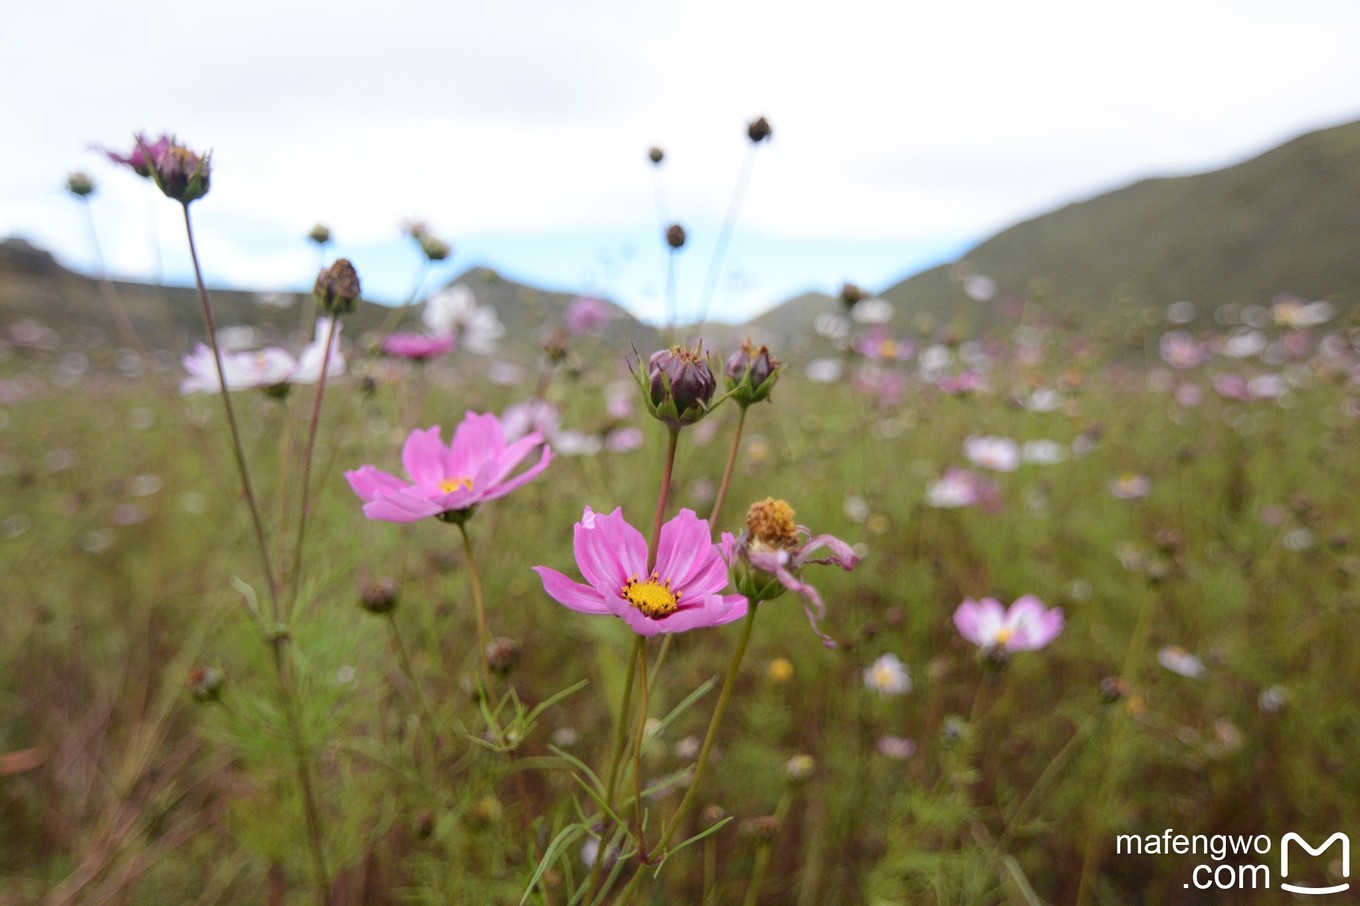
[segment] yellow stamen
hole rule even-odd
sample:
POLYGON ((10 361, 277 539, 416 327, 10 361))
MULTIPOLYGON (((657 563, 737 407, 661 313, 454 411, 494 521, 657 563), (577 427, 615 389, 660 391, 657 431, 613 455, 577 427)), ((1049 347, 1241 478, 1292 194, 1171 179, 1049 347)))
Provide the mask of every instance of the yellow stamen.
POLYGON ((898 346, 897 342, 891 339, 885 339, 880 343, 879 350, 880 356, 884 358, 895 358, 898 353, 898 346))
POLYGON ((995 639, 995 643, 997 647, 1005 647, 1015 634, 1013 629, 1009 628, 1002 628, 997 631, 995 639))
POLYGON ((472 478, 450 478, 441 480, 437 485, 444 493, 452 493, 462 488, 472 489, 472 478))
POLYGON ((763 501, 753 504, 748 511, 746 521, 751 540, 773 549, 791 549, 797 547, 797 528, 794 518, 794 510, 786 501, 767 498, 763 501))
POLYGON ((621 587, 620 596, 649 618, 657 619, 668 616, 677 610, 681 593, 670 589, 670 580, 661 582, 658 574, 654 572, 648 581, 639 582, 635 574, 621 587))

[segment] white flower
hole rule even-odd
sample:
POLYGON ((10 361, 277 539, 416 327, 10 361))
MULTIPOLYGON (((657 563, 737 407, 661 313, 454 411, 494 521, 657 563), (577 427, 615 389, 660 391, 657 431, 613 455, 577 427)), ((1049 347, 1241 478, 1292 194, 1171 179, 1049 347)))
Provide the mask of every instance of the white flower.
POLYGON ((459 284, 444 289, 427 300, 422 315, 422 321, 430 333, 436 336, 455 336, 460 347, 474 353, 491 354, 506 330, 491 307, 478 305, 470 289, 459 284))
POLYGON ((862 300, 855 305, 851 311, 851 317, 856 323, 870 325, 887 324, 892 318, 892 305, 882 298, 870 298, 862 300))
POLYGON ((885 696, 905 694, 911 690, 912 684, 908 669, 895 654, 887 653, 877 658, 872 666, 864 670, 864 681, 866 686, 885 696))
POLYGON ((811 361, 806 366, 807 377, 814 382, 823 383, 833 383, 841 379, 843 371, 842 363, 838 359, 824 358, 811 361))
MULTIPOLYGON (((247 352, 222 351, 222 372, 228 390, 276 387, 287 384, 315 383, 319 380, 327 333, 330 329, 330 318, 317 318, 315 339, 302 352, 298 360, 281 348, 273 347, 247 352)), ((181 393, 188 394, 198 392, 218 392, 222 386, 212 348, 200 343, 191 354, 184 357, 182 363, 189 375, 181 381, 181 393)), ((337 327, 327 374, 328 378, 343 374, 346 368, 339 341, 340 328, 337 327)))
POLYGON ((1008 438, 988 436, 970 436, 965 440, 964 449, 966 457, 976 465, 982 466, 1000 472, 1016 471, 1020 463, 1020 450, 1016 442, 1008 438))
POLYGON ((1172 645, 1162 647, 1158 654, 1159 663, 1166 669, 1179 675, 1193 679, 1201 679, 1207 670, 1201 660, 1181 647, 1172 645))

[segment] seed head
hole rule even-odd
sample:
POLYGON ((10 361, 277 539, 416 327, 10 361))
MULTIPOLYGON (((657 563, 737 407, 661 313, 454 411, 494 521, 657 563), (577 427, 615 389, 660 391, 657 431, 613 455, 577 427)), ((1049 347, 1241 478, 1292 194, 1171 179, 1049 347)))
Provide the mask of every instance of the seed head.
POLYGON ((789 550, 797 547, 797 529, 794 510, 785 500, 768 497, 750 506, 746 516, 746 522, 751 544, 762 544, 769 549, 780 549, 789 550))
POLYGON ((66 188, 73 196, 84 199, 95 191, 95 185, 93 180, 87 173, 76 171, 69 174, 67 179, 66 188))
POLYGON ((657 146, 654 146, 649 149, 648 158, 653 165, 659 165, 664 159, 664 150, 657 146))
POLYGON ((683 227, 679 223, 669 225, 665 233, 665 238, 668 245, 671 249, 678 250, 684 246, 686 241, 686 233, 683 227))
POLYGON ((360 295, 360 282, 352 263, 347 259, 341 258, 320 272, 314 287, 314 297, 318 305, 329 314, 339 315, 352 312, 360 295))
POLYGON ((758 144, 763 141, 767 141, 772 136, 772 130, 765 116, 761 116, 747 125, 747 133, 750 140, 753 144, 758 144))
POLYGON ((367 580, 361 588, 360 604, 363 609, 373 614, 388 614, 396 607, 399 595, 399 583, 392 577, 379 577, 367 580))
POLYGON ((317 223, 311 230, 307 236, 310 240, 318 245, 323 246, 330 242, 331 238, 331 230, 325 224, 317 223))

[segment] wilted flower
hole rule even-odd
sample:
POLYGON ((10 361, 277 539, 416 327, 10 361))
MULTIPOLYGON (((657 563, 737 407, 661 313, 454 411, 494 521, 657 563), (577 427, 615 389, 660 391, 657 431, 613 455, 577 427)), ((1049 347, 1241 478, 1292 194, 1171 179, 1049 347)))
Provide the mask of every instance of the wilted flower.
POLYGON ((866 686, 884 696, 889 696, 905 694, 911 690, 912 684, 908 669, 895 654, 885 653, 877 658, 871 667, 865 669, 863 675, 866 686))
POLYGON ((955 610, 954 619, 956 627, 964 638, 989 652, 1011 652, 1041 649, 1051 643, 1062 631, 1065 622, 1061 608, 1047 609, 1036 596, 1026 595, 1018 599, 1007 609, 997 599, 985 598, 980 601, 967 599, 955 610))
POLYGON ((396 522, 412 522, 433 516, 452 522, 463 522, 481 502, 500 498, 538 476, 551 461, 552 451, 537 431, 507 444, 500 420, 494 415, 468 411, 448 447, 443 444, 439 426, 413 431, 403 446, 402 459, 410 482, 368 464, 344 474, 350 485, 364 503, 364 514, 370 518, 396 522), (540 444, 543 450, 538 462, 511 478, 511 473, 540 444))
POLYGON ((1197 657, 1179 646, 1167 645, 1160 649, 1158 655, 1159 662, 1165 669, 1182 676, 1193 679, 1199 679, 1204 676, 1206 669, 1202 661, 1197 657))
POLYGON ((453 336, 433 336, 410 332, 395 332, 382 339, 381 350, 389 355, 421 362, 446 354, 454 348, 455 340, 453 336))
POLYGON ((781 366, 765 345, 755 348, 749 338, 743 342, 741 349, 729 356, 724 365, 724 375, 727 387, 732 393, 733 399, 743 407, 767 399, 778 378, 781 366))
POLYGON ((716 389, 716 380, 703 352, 702 340, 696 348, 690 349, 678 345, 655 353, 649 359, 645 379, 640 372, 635 373, 652 415, 674 430, 698 421, 709 412, 709 404, 716 389))
POLYGON ((816 589, 801 579, 802 570, 809 564, 836 565, 848 571, 858 564, 860 558, 845 542, 826 534, 814 536, 806 527, 795 523, 793 510, 786 501, 768 498, 749 507, 746 518, 747 528, 728 553, 737 589, 756 603, 771 600, 791 589, 802 597, 809 622, 827 647, 834 647, 834 641, 817 627, 825 613, 825 605, 816 589), (830 551, 826 556, 814 559, 812 555, 824 547, 830 551))
POLYGON ((577 565, 588 584, 579 584, 554 568, 535 566, 546 592, 562 605, 582 613, 619 616, 636 633, 649 636, 723 624, 744 617, 748 608, 746 597, 720 593, 729 583, 722 550, 731 545, 731 535, 724 535, 722 548, 713 543, 708 523, 698 518, 692 510, 684 509, 661 527, 654 569, 647 570, 647 543, 642 534, 626 522, 619 507, 607 515, 597 514, 587 506, 574 531, 574 551, 577 565))
POLYGON ((135 138, 135 147, 127 156, 110 151, 105 152, 111 160, 129 167, 141 176, 152 179, 166 196, 187 205, 207 194, 210 180, 210 154, 200 156, 169 136, 163 135, 153 142, 140 133, 135 138))
POLYGON ((492 354, 505 331, 493 308, 478 304, 471 290, 462 284, 456 284, 436 293, 425 302, 421 321, 434 336, 454 338, 462 348, 477 354, 492 354))
MULTIPOLYGON (((285 350, 275 347, 245 352, 222 352, 222 370, 227 390, 257 389, 283 389, 293 384, 310 384, 319 381, 331 319, 318 317, 313 342, 305 347, 297 359, 285 350)), ((213 351, 209 346, 201 343, 196 345, 194 352, 184 357, 181 362, 189 375, 181 381, 181 393, 218 392, 223 388, 213 351)), ((335 338, 331 345, 329 365, 326 370, 328 378, 343 374, 347 366, 340 350, 339 336, 341 329, 337 324, 335 338)))

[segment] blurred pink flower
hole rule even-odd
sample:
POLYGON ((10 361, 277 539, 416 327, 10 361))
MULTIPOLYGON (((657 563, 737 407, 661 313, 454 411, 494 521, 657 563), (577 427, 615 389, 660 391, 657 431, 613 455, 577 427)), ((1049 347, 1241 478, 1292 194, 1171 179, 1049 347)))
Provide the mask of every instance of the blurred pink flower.
POLYGON ((964 445, 965 456, 973 463, 999 472, 1013 472, 1020 466, 1021 454, 1018 444, 1013 440, 1003 437, 973 435, 966 439, 964 445))
POLYGON ((552 459, 552 450, 536 430, 507 445, 502 425, 495 415, 468 412, 455 432, 450 446, 443 445, 440 426, 413 431, 403 446, 402 461, 410 482, 368 464, 344 474, 351 487, 364 503, 363 511, 368 518, 405 523, 437 516, 447 521, 460 522, 480 503, 502 497, 541 474, 552 459), (538 446, 543 448, 539 461, 512 477, 511 473, 538 446))
POLYGON ((862 356, 872 360, 904 360, 910 358, 914 351, 914 345, 909 341, 900 341, 894 338, 886 328, 876 326, 867 330, 853 341, 853 349, 862 356))
POLYGON ((431 336, 417 333, 404 332, 389 334, 382 342, 382 351, 390 355, 422 362, 448 353, 454 348, 455 339, 452 335, 442 336, 431 336))
POLYGON ((954 612, 954 623, 963 637, 987 651, 1011 652, 1041 649, 1051 643, 1062 631, 1065 622, 1061 608, 1047 609, 1036 596, 1026 595, 1018 599, 1006 610, 997 599, 985 598, 980 601, 966 599, 954 612))
POLYGON ((607 304, 596 298, 588 296, 581 296, 571 301, 565 313, 565 321, 568 331, 575 336, 600 333, 611 321, 611 313, 607 304))
POLYGON ((647 543, 640 532, 626 522, 619 507, 607 515, 596 514, 588 506, 574 529, 574 552, 578 568, 588 584, 579 584, 560 572, 545 566, 534 566, 547 593, 562 605, 582 613, 619 616, 635 633, 650 636, 724 624, 744 617, 749 607, 744 596, 720 594, 729 582, 723 551, 732 544, 732 536, 724 533, 722 547, 713 543, 708 523, 686 508, 661 527, 654 570, 647 571, 647 543))
POLYGON ((945 375, 937 381, 936 386, 943 392, 951 394, 962 394, 978 392, 986 388, 982 375, 974 371, 966 371, 956 375, 945 375))
POLYGON ((1110 484, 1110 492, 1119 499, 1138 499, 1147 497, 1151 489, 1151 479, 1145 476, 1130 473, 1126 473, 1110 484))
POLYGON ((999 511, 1001 507, 1000 490, 996 483, 968 469, 949 467, 942 478, 929 486, 926 493, 926 503, 932 507, 948 509, 978 506, 989 512, 999 511))

